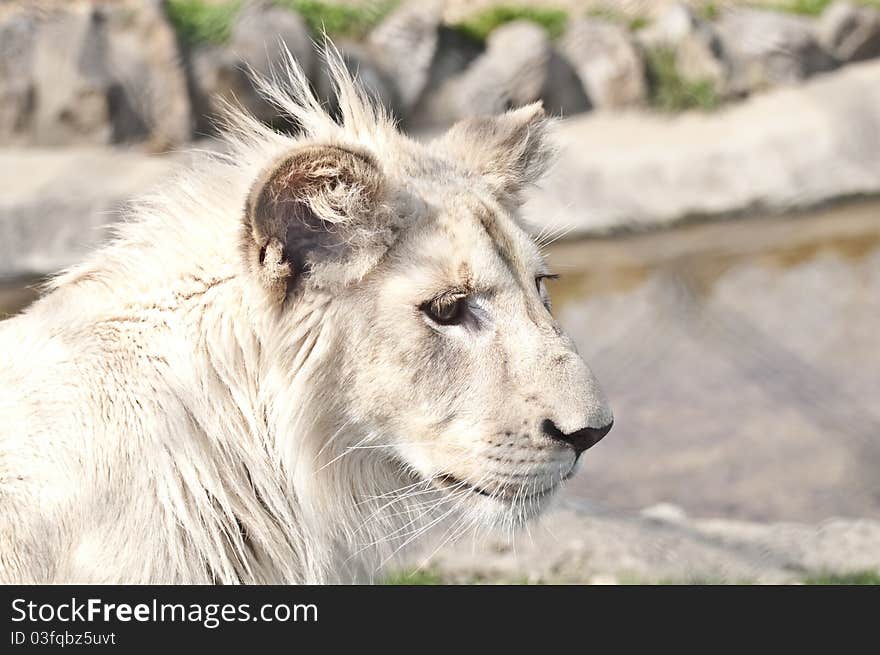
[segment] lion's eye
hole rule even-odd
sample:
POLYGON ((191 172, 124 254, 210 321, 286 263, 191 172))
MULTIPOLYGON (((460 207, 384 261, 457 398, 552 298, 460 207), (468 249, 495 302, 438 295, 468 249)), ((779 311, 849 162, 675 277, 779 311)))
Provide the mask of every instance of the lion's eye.
POLYGON ((559 274, 544 274, 536 276, 535 281, 537 291, 548 310, 550 307, 550 302, 548 293, 545 286, 544 280, 549 279, 559 279, 559 274))
POLYGON ((430 301, 422 306, 424 313, 433 321, 441 325, 454 325, 462 322, 466 313, 467 301, 465 297, 458 298, 438 299, 430 301))

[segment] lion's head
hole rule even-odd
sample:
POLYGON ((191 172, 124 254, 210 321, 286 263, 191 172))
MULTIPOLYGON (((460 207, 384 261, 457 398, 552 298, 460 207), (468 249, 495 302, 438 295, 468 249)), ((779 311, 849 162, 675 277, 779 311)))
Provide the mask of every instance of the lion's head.
POLYGON ((289 330, 287 339, 296 344, 283 366, 302 366, 301 350, 320 347, 325 355, 313 370, 313 405, 334 418, 323 425, 323 442, 315 449, 320 468, 355 450, 361 466, 394 472, 394 484, 415 494, 434 494, 471 514, 492 520, 519 519, 540 511, 548 497, 574 472, 579 456, 609 432, 613 415, 593 375, 553 316, 544 280, 554 275, 517 215, 522 189, 539 178, 550 156, 545 136, 548 121, 539 105, 466 121, 429 143, 409 141, 358 101, 350 88, 349 115, 337 128, 323 126, 287 149, 254 184, 246 207, 243 251, 250 271, 278 309, 276 320, 289 330), (320 310, 323 346, 310 345, 299 326, 320 310))

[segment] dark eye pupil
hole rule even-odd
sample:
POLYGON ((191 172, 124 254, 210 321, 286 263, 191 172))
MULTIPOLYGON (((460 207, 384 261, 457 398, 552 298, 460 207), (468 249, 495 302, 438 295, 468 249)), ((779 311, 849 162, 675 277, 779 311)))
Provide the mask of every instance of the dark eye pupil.
POLYGON ((550 301, 549 296, 545 296, 544 283, 544 279, 546 279, 542 276, 536 278, 535 282, 538 293, 542 300, 545 307, 549 310, 550 308, 550 301))
POLYGON ((539 295, 543 296, 545 291, 544 282, 544 277, 537 277, 535 280, 536 287, 539 295))
POLYGON ((440 303, 434 302, 426 305, 424 309, 431 319, 440 324, 454 324, 460 322, 463 316, 465 303, 464 299, 458 299, 451 302, 440 303))

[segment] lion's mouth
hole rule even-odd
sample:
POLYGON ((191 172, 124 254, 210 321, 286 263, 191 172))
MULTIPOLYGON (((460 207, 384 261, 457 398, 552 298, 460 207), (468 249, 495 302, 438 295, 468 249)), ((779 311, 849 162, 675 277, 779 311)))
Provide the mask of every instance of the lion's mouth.
POLYGON ((553 492, 557 488, 555 484, 545 488, 526 492, 523 487, 508 487, 500 486, 492 490, 472 484, 449 473, 444 473, 433 477, 432 482, 436 487, 448 491, 466 491, 493 499, 511 503, 539 499, 553 492))

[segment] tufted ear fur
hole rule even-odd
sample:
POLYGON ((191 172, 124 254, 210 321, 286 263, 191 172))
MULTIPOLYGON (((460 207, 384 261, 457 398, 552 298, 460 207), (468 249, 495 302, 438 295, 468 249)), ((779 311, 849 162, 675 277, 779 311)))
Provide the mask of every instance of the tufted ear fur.
POLYGON ((334 146, 308 145, 293 150, 263 174, 252 187, 245 214, 244 254, 249 267, 274 298, 283 299, 293 285, 311 277, 318 286, 346 282, 364 273, 369 256, 357 257, 382 230, 377 212, 384 185, 384 178, 371 156, 334 146))
POLYGON ((548 119, 540 101, 498 116, 483 116, 466 119, 454 125, 440 140, 442 147, 455 159, 471 170, 482 176, 502 201, 512 201, 516 203, 522 190, 542 176, 550 162, 552 150, 547 138, 548 119))

